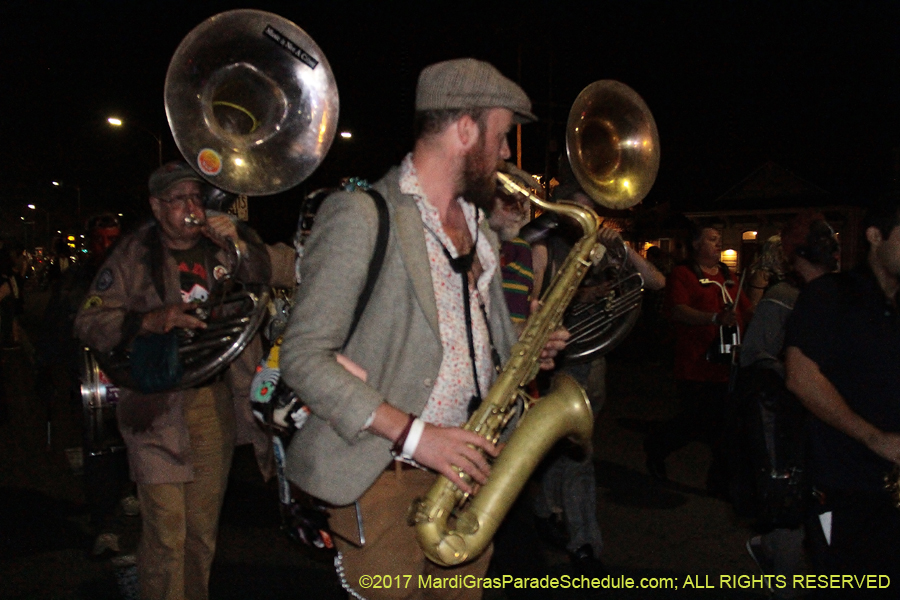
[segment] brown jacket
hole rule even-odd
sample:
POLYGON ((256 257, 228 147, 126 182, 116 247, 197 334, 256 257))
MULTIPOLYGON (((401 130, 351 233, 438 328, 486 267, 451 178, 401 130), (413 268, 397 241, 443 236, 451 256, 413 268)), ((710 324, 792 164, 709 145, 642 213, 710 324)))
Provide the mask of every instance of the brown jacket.
MULTIPOLYGON (((75 334, 90 347, 103 353, 131 341, 137 334, 143 315, 162 306, 181 302, 179 275, 175 261, 160 243, 156 223, 149 223, 121 240, 99 271, 75 320, 75 334)), ((189 436, 181 407, 187 395, 198 393, 192 389, 149 394, 123 388, 120 392, 117 414, 121 433, 127 445, 132 478, 139 483, 170 483, 190 481, 193 477, 189 436)), ((226 371, 224 382, 214 384, 216 393, 230 393, 234 399, 235 412, 222 418, 235 418, 238 444, 253 443, 265 475, 270 474, 270 445, 268 439, 252 417, 249 404, 249 387, 255 368, 261 357, 261 343, 255 338, 226 371)), ((273 247, 264 246, 252 230, 241 228, 241 235, 247 242, 248 249, 236 278, 247 283, 266 283, 283 287, 293 284, 293 251, 283 244, 273 247)), ((207 263, 208 285, 212 285, 217 266, 227 264, 225 253, 204 239, 200 242, 208 251, 207 263)))

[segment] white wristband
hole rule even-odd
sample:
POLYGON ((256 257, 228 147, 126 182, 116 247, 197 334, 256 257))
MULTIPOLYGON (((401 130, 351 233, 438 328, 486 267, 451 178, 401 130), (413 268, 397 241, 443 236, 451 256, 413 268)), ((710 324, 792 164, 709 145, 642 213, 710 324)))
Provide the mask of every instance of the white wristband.
POLYGON ((414 454, 421 439, 425 426, 425 422, 417 417, 413 422, 410 428, 401 453, 401 458, 408 460, 412 460, 414 454))

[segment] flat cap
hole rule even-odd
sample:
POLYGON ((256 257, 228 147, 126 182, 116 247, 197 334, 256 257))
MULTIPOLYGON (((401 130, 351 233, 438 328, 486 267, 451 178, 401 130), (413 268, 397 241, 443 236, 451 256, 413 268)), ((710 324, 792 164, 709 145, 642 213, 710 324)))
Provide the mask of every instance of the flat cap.
POLYGON ((516 122, 523 123, 537 120, 535 115, 531 112, 532 104, 525 92, 520 86, 503 75, 489 63, 470 58, 445 61, 430 65, 421 72, 418 81, 415 107, 417 111, 434 110, 453 110, 479 108, 505 108, 512 111, 516 122))
POLYGON ((183 160, 179 160, 166 163, 154 171, 149 178, 148 185, 150 196, 160 198, 166 191, 174 185, 183 181, 196 181, 200 183, 204 182, 203 178, 183 160))

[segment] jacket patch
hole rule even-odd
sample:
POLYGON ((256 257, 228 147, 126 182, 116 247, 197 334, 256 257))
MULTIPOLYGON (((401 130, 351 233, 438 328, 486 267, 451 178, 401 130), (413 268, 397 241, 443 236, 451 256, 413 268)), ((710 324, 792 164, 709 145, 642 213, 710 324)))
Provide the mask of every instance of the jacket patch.
POLYGON ((99 273, 96 283, 96 289, 102 292, 108 290, 113 284, 114 280, 113 275, 110 268, 105 268, 99 273))
POLYGON ((208 289, 198 284, 194 284, 191 289, 187 291, 183 290, 181 292, 183 303, 189 303, 196 302, 201 303, 206 301, 209 295, 208 289))
POLYGON ((85 302, 83 308, 86 309, 102 306, 103 302, 102 297, 94 295, 88 298, 85 302))

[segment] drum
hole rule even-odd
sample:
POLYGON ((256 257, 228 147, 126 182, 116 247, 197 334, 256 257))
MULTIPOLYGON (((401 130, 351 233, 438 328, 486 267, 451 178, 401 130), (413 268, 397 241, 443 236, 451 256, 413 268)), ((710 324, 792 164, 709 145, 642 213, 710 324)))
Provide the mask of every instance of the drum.
POLYGON ((116 407, 118 400, 119 390, 102 371, 93 356, 87 349, 83 348, 81 352, 80 393, 84 419, 84 455, 95 456, 124 450, 125 446, 118 429, 116 418, 116 407))

